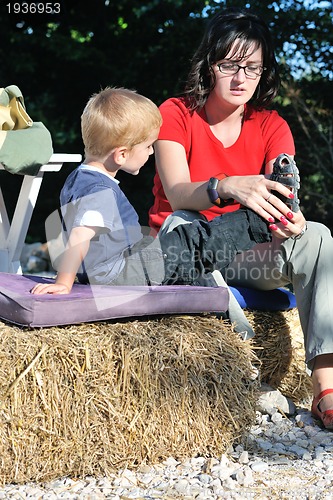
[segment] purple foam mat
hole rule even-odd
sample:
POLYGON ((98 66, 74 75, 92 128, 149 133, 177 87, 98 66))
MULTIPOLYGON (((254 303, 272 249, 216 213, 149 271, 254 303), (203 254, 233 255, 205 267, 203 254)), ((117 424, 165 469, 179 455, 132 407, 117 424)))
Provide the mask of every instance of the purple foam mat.
POLYGON ((153 287, 143 286, 92 286, 75 284, 70 294, 64 295, 34 295, 30 293, 31 288, 38 282, 52 282, 51 279, 28 275, 21 275, 6 273, 0 273, 0 318, 18 325, 34 327, 43 327, 83 323, 111 319, 170 314, 217 312, 227 311, 229 302, 228 289, 221 287, 167 286, 157 286, 153 287))

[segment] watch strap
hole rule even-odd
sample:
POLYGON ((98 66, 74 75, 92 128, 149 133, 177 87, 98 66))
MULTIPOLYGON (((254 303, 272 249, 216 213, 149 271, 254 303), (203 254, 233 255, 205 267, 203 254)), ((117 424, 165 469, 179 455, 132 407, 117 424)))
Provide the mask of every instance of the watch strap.
POLYGON ((225 174, 221 174, 220 173, 219 178, 215 177, 211 177, 209 180, 207 188, 208 197, 213 204, 219 207, 225 206, 225 205, 230 203, 233 202, 233 199, 225 199, 227 200, 221 199, 221 198, 217 190, 218 185, 220 181, 227 177, 229 177, 225 174))

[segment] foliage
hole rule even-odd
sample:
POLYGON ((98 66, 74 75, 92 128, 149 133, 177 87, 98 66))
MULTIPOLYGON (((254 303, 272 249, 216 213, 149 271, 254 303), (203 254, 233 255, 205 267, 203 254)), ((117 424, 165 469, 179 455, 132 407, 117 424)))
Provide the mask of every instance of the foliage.
POLYGON ((333 229, 333 193, 332 189, 333 183, 333 110, 328 105, 330 83, 317 81, 317 90, 319 97, 314 98, 312 94, 313 82, 307 82, 303 80, 301 87, 294 82, 284 86, 284 94, 289 103, 284 109, 288 122, 293 124, 293 133, 295 138, 297 154, 297 162, 301 171, 302 183, 302 209, 309 219, 325 222, 329 227, 333 229))
MULTIPOLYGON (((325 199, 332 191, 332 156, 328 155, 327 143, 332 126, 332 104, 330 99, 332 87, 333 32, 330 4, 322 1, 306 7, 305 0, 285 0, 280 3, 263 0, 245 2, 238 0, 152 0, 144 2, 137 0, 96 0, 92 1, 72 0, 60 0, 60 14, 9 14, 5 1, 0 4, 2 27, 0 34, 1 76, 2 86, 16 84, 21 88, 30 114, 35 120, 42 120, 52 133, 55 152, 82 152, 80 133, 80 115, 89 95, 108 85, 134 88, 159 104, 168 97, 181 92, 189 67, 191 57, 200 40, 207 17, 223 6, 250 7, 264 17, 273 31, 277 55, 280 61, 284 84, 277 105, 279 110, 288 120, 295 135, 298 152, 305 174, 302 185, 303 201, 310 206, 312 217, 314 200, 319 200, 318 220, 333 222, 328 218, 329 206, 325 199), (316 143, 308 153, 309 142, 308 133, 316 143)), ((67 166, 57 177, 46 175, 30 231, 31 238, 44 238, 41 233, 45 217, 57 206, 59 189, 69 172, 67 166)), ((150 163, 135 180, 126 175, 122 179, 122 185, 137 209, 143 224, 147 222, 147 211, 152 201, 151 188, 154 164, 150 163)))

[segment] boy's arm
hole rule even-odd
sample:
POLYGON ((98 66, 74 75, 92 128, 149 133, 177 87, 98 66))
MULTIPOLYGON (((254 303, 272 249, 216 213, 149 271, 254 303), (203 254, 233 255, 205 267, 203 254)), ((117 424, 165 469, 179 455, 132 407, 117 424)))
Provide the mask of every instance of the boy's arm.
POLYGON ((64 252, 60 264, 56 280, 54 284, 39 284, 32 288, 31 293, 36 294, 67 294, 71 291, 77 272, 89 249, 90 241, 96 234, 96 230, 94 227, 80 226, 72 229, 64 252))

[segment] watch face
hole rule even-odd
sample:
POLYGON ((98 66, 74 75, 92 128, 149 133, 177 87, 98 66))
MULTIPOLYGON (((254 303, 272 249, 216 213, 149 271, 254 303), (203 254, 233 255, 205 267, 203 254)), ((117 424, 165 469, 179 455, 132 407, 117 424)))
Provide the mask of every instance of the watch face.
POLYGON ((208 189, 212 190, 216 190, 217 187, 219 182, 219 179, 212 177, 212 179, 211 177, 208 185, 208 189))
POLYGON ((208 184, 207 189, 207 191, 210 201, 217 206, 220 207, 223 205, 227 205, 231 203, 233 203, 234 199, 226 199, 221 200, 220 196, 217 190, 218 184, 220 181, 229 176, 225 175, 227 174, 222 173, 217 177, 211 177, 208 184))
POLYGON ((219 179, 215 178, 211 177, 213 178, 210 178, 207 189, 208 194, 210 201, 214 204, 216 204, 216 201, 219 200, 219 195, 216 189, 218 185, 219 181, 219 179))

